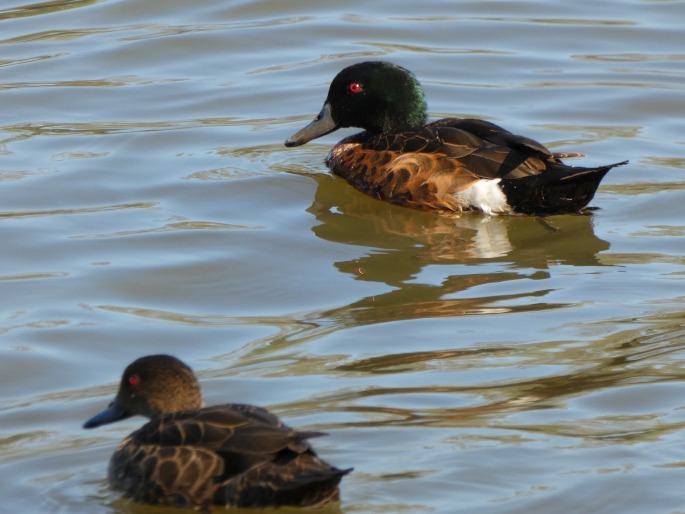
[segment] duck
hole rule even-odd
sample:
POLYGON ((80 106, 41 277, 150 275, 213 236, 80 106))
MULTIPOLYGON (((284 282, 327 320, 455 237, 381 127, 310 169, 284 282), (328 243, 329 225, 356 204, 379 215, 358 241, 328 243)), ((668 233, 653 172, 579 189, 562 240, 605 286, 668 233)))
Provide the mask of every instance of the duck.
POLYGON ((137 503, 196 508, 206 510, 216 505, 227 507, 317 507, 339 499, 339 482, 352 469, 339 469, 320 459, 310 445, 309 439, 325 435, 321 432, 296 430, 287 426, 275 415, 263 408, 245 404, 228 404, 204 407, 200 385, 191 368, 176 357, 161 354, 141 357, 128 365, 123 373, 116 396, 105 410, 86 421, 83 427, 89 429, 138 415, 150 418, 147 423, 129 435, 118 447, 111 458, 108 473, 111 487, 137 503))
POLYGON ((562 158, 584 156, 575 152, 555 153, 535 140, 514 134, 491 122, 478 119, 446 118, 428 123, 428 113, 424 90, 415 75, 401 66, 386 61, 367 61, 348 66, 338 73, 332 81, 322 109, 313 121, 286 140, 285 147, 296 147, 341 128, 354 127, 364 131, 343 139, 330 151, 325 162, 332 172, 359 190, 375 198, 410 208, 456 213, 475 210, 489 215, 504 214, 550 215, 579 213, 587 208, 606 172, 628 161, 596 167, 576 167, 563 164, 562 158))

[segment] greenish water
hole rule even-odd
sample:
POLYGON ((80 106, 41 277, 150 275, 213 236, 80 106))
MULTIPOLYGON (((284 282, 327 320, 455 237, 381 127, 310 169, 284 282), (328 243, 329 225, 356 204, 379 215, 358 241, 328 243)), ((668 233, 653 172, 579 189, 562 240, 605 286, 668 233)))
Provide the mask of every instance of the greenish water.
POLYGON ((0 491, 6 512, 160 512, 122 501, 106 487, 106 462, 120 440, 143 422, 138 418, 95 431, 82 431, 81 424, 110 400, 124 365, 140 355, 165 351, 186 360, 200 375, 208 403, 244 402, 267 406, 293 426, 330 432, 315 445, 325 459, 356 471, 344 479, 339 510, 346 513, 399 512, 516 512, 685 513, 685 367, 685 185, 682 23, 683 1, 532 2, 396 2, 220 1, 126 0, 25 2, 9 0, 0 7, 0 369, 0 491), (343 131, 296 149, 285 149, 282 142, 318 112, 332 77, 345 65, 367 59, 389 59, 414 71, 425 86, 431 114, 482 117, 559 149, 584 152, 583 166, 631 160, 606 176, 588 216, 524 217, 442 216, 395 207, 367 198, 327 172, 322 160, 343 131))

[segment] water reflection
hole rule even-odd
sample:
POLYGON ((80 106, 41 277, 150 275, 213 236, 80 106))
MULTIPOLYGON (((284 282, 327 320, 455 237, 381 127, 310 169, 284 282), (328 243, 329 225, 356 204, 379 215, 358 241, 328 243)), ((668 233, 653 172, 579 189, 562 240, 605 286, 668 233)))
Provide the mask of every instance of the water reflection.
MULTIPOLYGON (((280 365, 277 373, 306 374, 339 357, 345 361, 336 372, 389 374, 401 371, 420 372, 438 362, 486 360, 485 366, 492 366, 492 355, 510 351, 507 345, 471 348, 461 347, 399 353, 388 351, 379 356, 350 360, 343 349, 338 357, 309 355, 299 349, 308 343, 345 330, 397 321, 545 312, 576 307, 575 303, 561 301, 553 294, 555 286, 549 280, 555 267, 603 267, 597 255, 609 249, 610 244, 594 235, 592 215, 560 216, 545 218, 524 217, 444 216, 402 208, 368 198, 334 177, 326 174, 307 175, 317 182, 314 199, 308 210, 319 222, 311 228, 317 236, 328 241, 358 248, 358 256, 333 263, 337 270, 358 280, 390 285, 382 291, 336 307, 289 314, 273 318, 240 318, 240 323, 278 326, 278 333, 256 341, 240 350, 239 361, 246 369, 280 355, 290 363, 280 365)), ((200 319, 195 322, 228 324, 237 322, 233 316, 221 316, 216 319, 200 319)))
POLYGON ((318 237, 329 241, 368 248, 358 259, 336 263, 337 268, 362 280, 378 281, 394 285, 401 284, 416 277, 424 267, 435 264, 456 264, 471 265, 492 262, 508 263, 510 269, 522 269, 547 270, 552 265, 599 266, 598 253, 609 249, 609 243, 594 235, 592 215, 570 215, 541 218, 518 216, 489 217, 478 214, 466 214, 459 216, 420 212, 373 200, 352 190, 332 176, 314 175, 318 185, 312 206, 308 209, 320 223, 312 229, 318 237))
MULTIPOLYGON (((653 403, 655 399, 637 394, 637 389, 652 387, 668 392, 677 392, 682 378, 682 355, 685 350, 683 322, 684 314, 681 310, 665 318, 661 314, 645 319, 644 325, 615 333, 592 343, 548 341, 524 345, 486 345, 468 348, 391 353, 356 359, 335 366, 336 372, 349 373, 349 377, 370 376, 365 387, 342 390, 323 395, 316 400, 320 408, 358 414, 358 419, 345 425, 369 427, 406 426, 493 426, 515 430, 618 442, 641 441, 665 432, 681 430, 685 424, 679 407, 672 410, 653 403), (501 370, 496 381, 479 380, 474 383, 463 382, 473 368, 490 374, 495 367, 501 370), (531 368, 525 376, 507 375, 506 368, 515 364, 531 368), (387 386, 375 385, 383 375, 398 374, 395 384, 387 386), (428 384, 412 384, 423 374, 433 377, 428 384), (539 411, 532 422, 530 416, 516 413, 539 411), (440 371, 448 372, 440 379, 433 376, 440 371), (665 410, 655 417, 654 409, 665 410), (594 408, 588 408, 588 400, 594 408)), ((287 409, 296 410, 298 404, 290 404, 287 409)), ((664 397, 665 405, 672 402, 664 397)))
POLYGON ((97 0, 54 0, 45 2, 32 4, 21 6, 14 6, 8 9, 0 10, 0 20, 4 20, 16 18, 35 16, 84 7, 97 3, 97 0))

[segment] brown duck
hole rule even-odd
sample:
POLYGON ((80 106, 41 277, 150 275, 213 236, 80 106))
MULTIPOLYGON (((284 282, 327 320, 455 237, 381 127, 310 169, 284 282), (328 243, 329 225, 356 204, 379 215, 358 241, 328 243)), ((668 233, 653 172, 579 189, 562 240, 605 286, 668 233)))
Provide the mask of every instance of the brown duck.
POLYGON ((474 119, 447 118, 427 124, 427 107, 423 89, 414 75, 406 69, 388 62, 361 62, 343 69, 333 80, 322 110, 313 121, 286 141, 285 146, 298 146, 342 127, 358 127, 366 130, 340 141, 327 156, 326 163, 331 170, 361 191, 379 199, 413 208, 454 212, 477 210, 490 214, 520 213, 545 215, 580 212, 591 201, 602 179, 609 170, 628 161, 592 168, 572 167, 562 163, 561 158, 580 154, 553 153, 543 145, 531 139, 516 135, 490 122, 474 119))
POLYGON ((151 355, 139 359, 128 366, 124 372, 116 397, 106 410, 87 421, 83 428, 92 428, 136 415, 147 416, 150 421, 123 441, 112 456, 109 468, 110 485, 135 502, 207 509, 212 505, 235 507, 289 506, 314 507, 339 498, 339 481, 351 470, 337 469, 319 458, 307 442, 309 438, 325 435, 319 432, 297 431, 285 425, 274 415, 262 408, 243 404, 229 404, 202 408, 201 388, 192 370, 180 360, 168 355, 151 355))

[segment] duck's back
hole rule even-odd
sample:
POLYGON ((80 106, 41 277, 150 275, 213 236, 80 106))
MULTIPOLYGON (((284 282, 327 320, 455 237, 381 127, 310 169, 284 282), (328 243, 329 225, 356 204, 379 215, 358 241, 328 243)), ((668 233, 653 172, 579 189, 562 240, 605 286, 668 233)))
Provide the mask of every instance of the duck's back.
POLYGON ((358 189, 377 198, 401 205, 427 210, 460 211, 474 208, 489 212, 525 212, 529 213, 576 212, 587 205, 604 175, 613 165, 597 168, 573 168, 562 163, 556 154, 534 140, 514 134, 490 122, 473 119, 446 118, 429 124, 419 130, 378 134, 360 133, 343 140, 330 153, 326 162, 333 172, 345 179, 358 189))
POLYGON ((146 503, 205 508, 212 504, 246 507, 287 505, 312 506, 337 497, 339 481, 347 471, 335 468, 318 458, 307 442, 308 438, 323 435, 317 432, 298 432, 282 424, 278 418, 264 409, 246 405, 224 405, 171 414, 150 422, 129 436, 115 452, 110 463, 110 480, 113 486, 135 501, 146 503))

